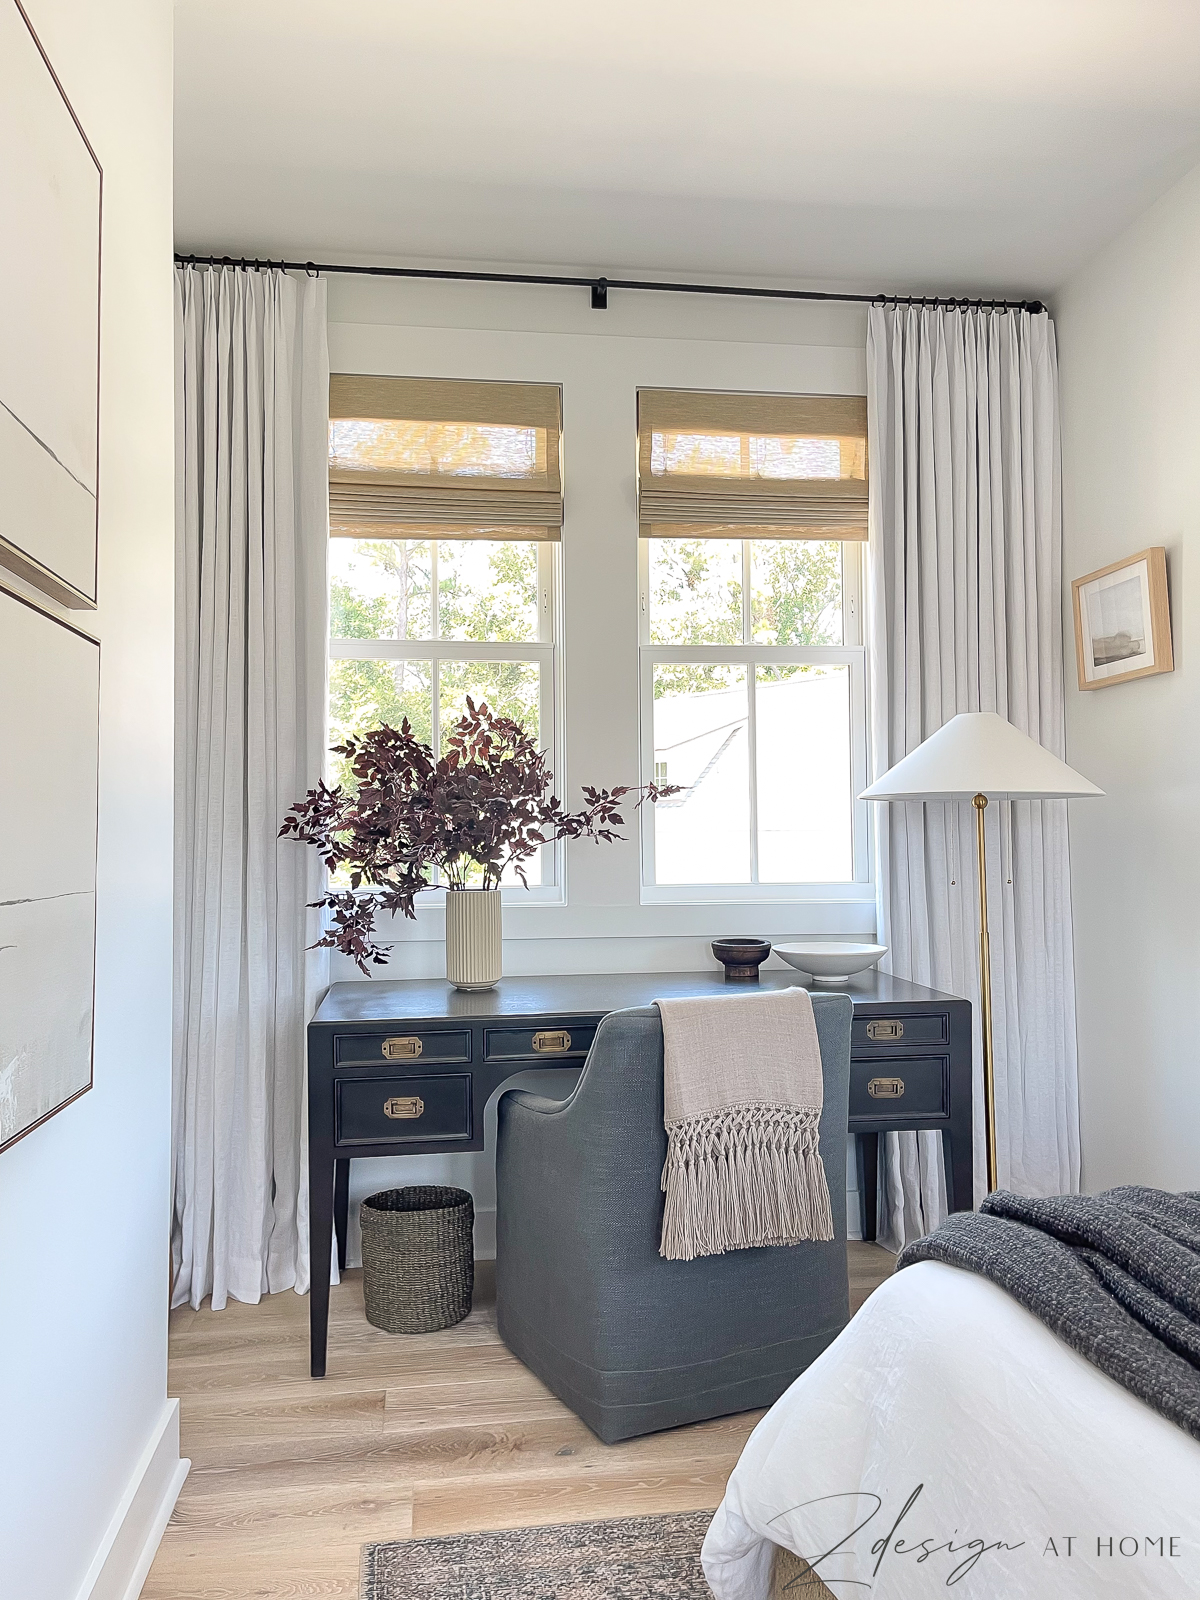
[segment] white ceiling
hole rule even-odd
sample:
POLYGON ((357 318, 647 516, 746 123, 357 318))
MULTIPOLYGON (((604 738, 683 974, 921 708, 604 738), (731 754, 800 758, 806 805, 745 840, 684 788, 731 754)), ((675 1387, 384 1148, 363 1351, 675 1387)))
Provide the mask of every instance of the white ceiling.
POLYGON ((335 260, 356 258, 554 264, 595 272, 628 269, 936 290, 1047 293, 1200 158, 1200 0, 628 0, 178 0, 176 146, 177 246, 188 250, 335 260))

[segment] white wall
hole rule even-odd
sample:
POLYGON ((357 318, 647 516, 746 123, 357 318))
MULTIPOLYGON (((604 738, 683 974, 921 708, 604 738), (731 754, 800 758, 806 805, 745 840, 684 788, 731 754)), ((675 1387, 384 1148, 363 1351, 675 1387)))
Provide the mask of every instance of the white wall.
MULTIPOLYGON (((639 782, 637 527, 635 495, 635 395, 638 385, 857 394, 865 393, 865 311, 848 305, 791 304, 610 292, 610 310, 591 311, 587 290, 388 281, 334 277, 330 281, 330 353, 332 370, 554 382, 563 385, 566 516, 562 542, 565 768, 558 772, 571 799, 585 782, 609 785, 639 782)), ((566 863, 567 904, 509 904, 505 910, 505 970, 510 973, 699 969, 714 966, 708 943, 717 934, 751 931, 778 940, 807 933, 874 937, 875 909, 871 885, 796 902, 685 905, 643 904, 637 828, 620 845, 569 845, 566 863)), ((476 1247, 490 1254, 495 1172, 489 1154, 363 1162, 351 1171, 353 1199, 394 1182, 451 1181, 472 1189, 480 1216, 476 1247)), ((422 908, 415 923, 395 919, 386 938, 395 939, 392 962, 378 977, 440 976, 444 971, 443 914, 422 908)), ((331 977, 356 979, 353 964, 335 956, 331 977)))
POLYGON ((1200 174, 1197 168, 1064 287, 1055 305, 1061 366, 1068 664, 1068 760, 1107 791, 1106 799, 1072 805, 1071 827, 1084 1186, 1092 1191, 1121 1182, 1144 1182, 1174 1189, 1200 1184, 1200 1028, 1196 1025, 1200 968, 1200 663, 1188 649, 1200 574, 1200 174), (1167 549, 1176 671, 1082 694, 1076 687, 1069 580, 1154 544, 1167 549))
POLYGON ((179 1476, 176 1421, 166 1402, 170 1057, 172 611, 171 12, 166 0, 26 0, 29 14, 104 168, 99 610, 73 617, 102 640, 100 845, 94 1089, 0 1157, 0 1592, 6 1600, 70 1600, 122 1596, 179 1476))

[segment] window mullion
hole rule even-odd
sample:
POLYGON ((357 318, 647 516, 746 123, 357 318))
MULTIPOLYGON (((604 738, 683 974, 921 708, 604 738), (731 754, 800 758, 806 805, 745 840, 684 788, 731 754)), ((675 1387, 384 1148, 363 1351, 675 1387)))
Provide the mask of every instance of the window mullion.
POLYGON ((639 620, 639 641, 643 647, 651 642, 650 623, 650 549, 651 541, 639 537, 638 544, 639 620))
POLYGON ((743 644, 752 644, 753 622, 751 587, 751 540, 742 540, 741 545, 742 598, 742 632, 743 644))
POLYGON ((843 608, 843 640, 846 645, 861 646, 864 641, 863 612, 863 544, 855 542, 845 542, 842 546, 843 608))
POLYGON ((430 540, 431 580, 430 615, 430 638, 436 640, 440 635, 438 560, 438 540, 430 540))
POLYGON ((536 556, 538 642, 550 644, 555 643, 554 588, 555 575, 553 546, 549 541, 536 545, 536 556))
POLYGON ((756 684, 756 671, 754 661, 748 661, 745 668, 746 678, 747 710, 750 849, 750 883, 757 884, 759 880, 758 806, 756 684))
POLYGON ((435 759, 441 756, 440 730, 440 659, 436 657, 430 660, 431 678, 431 739, 435 759))

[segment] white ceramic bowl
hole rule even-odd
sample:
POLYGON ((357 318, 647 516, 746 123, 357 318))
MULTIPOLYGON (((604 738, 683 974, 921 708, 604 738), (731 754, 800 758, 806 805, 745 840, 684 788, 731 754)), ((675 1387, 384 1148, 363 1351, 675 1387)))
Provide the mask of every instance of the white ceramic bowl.
POLYGON ((875 965, 887 952, 888 946, 844 941, 814 941, 773 944, 773 952, 794 968, 811 974, 815 981, 827 983, 842 982, 850 977, 875 965))

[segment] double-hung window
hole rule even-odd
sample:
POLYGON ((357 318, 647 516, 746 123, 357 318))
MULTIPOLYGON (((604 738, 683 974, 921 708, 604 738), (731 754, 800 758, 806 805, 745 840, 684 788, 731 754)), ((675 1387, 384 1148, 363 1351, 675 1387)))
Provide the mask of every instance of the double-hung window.
POLYGON ((644 879, 670 898, 786 898, 815 885, 865 886, 869 878, 867 818, 856 797, 866 782, 865 659, 862 625, 862 548, 867 535, 866 403, 860 398, 643 390, 638 394, 642 763, 644 774, 682 790, 648 810, 643 835, 644 879))
MULTIPOLYGON (((330 386, 330 742, 407 717, 415 733, 438 751, 469 697, 519 722, 552 752, 555 747, 556 552, 562 526, 561 395, 557 386, 334 374, 330 386)), ((544 848, 527 870, 531 886, 553 882, 553 851, 544 848)), ((332 756, 331 778, 346 781, 340 761, 332 756)))

